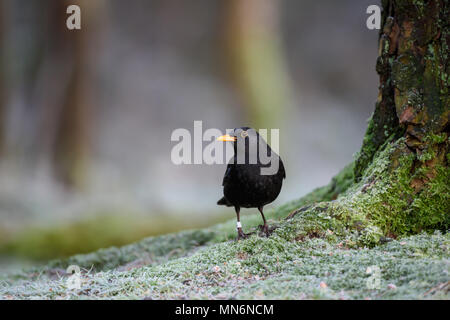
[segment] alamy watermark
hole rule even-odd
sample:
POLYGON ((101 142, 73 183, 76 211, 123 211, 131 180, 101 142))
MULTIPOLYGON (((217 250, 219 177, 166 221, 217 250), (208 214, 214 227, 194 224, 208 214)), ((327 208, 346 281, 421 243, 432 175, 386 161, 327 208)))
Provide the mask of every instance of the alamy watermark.
POLYGON ((70 274, 66 281, 67 288, 70 290, 80 290, 81 288, 81 271, 79 266, 77 265, 71 265, 67 268, 66 273, 70 274))
POLYGON ((375 266, 368 266, 366 270, 366 274, 370 274, 370 276, 366 281, 366 287, 371 290, 377 289, 381 289, 381 270, 378 266, 374 265, 375 266))
POLYGON ((66 14, 71 14, 67 17, 66 21, 66 25, 67 29, 72 30, 80 30, 81 28, 81 10, 79 6, 77 5, 69 5, 66 10, 66 14))
POLYGON ((375 30, 373 29, 379 30, 381 27, 381 10, 379 6, 377 5, 371 5, 367 7, 366 12, 366 13, 371 15, 366 19, 366 25, 369 30, 375 30))
MULTIPOLYGON (((77 5, 69 5, 66 10, 66 13, 69 15, 66 20, 66 25, 67 29, 72 30, 81 30, 81 8, 77 5)), ((381 8, 377 5, 369 5, 366 10, 366 13, 371 15, 366 19, 366 25, 369 30, 375 30, 373 29, 379 30, 381 27, 381 8)))
POLYGON ((171 135, 171 141, 176 142, 171 151, 171 161, 176 165, 205 164, 210 165, 228 163, 227 159, 236 164, 261 164, 261 175, 272 175, 278 172, 279 164, 279 140, 280 136, 279 129, 270 129, 270 148, 267 147, 269 129, 260 129, 257 131, 254 129, 226 129, 225 133, 219 129, 215 128, 209 128, 203 132, 203 121, 194 121, 193 133, 187 129, 183 128, 179 128, 174 130, 171 135), (232 143, 227 146, 222 142, 228 142, 232 143))

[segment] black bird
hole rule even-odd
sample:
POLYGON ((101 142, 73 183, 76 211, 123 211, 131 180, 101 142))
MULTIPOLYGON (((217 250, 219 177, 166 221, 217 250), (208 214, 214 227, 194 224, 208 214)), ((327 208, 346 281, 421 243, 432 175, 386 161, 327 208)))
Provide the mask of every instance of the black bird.
POLYGON ((234 206, 237 217, 237 224, 238 240, 249 236, 243 232, 240 220, 240 208, 258 208, 263 220, 262 230, 268 236, 269 230, 263 211, 264 206, 274 201, 280 193, 283 179, 286 177, 284 166, 280 158, 254 129, 247 127, 235 128, 232 133, 221 136, 216 140, 223 141, 232 141, 234 149, 234 156, 230 161, 228 165, 223 179, 224 197, 217 202, 218 205, 234 206))

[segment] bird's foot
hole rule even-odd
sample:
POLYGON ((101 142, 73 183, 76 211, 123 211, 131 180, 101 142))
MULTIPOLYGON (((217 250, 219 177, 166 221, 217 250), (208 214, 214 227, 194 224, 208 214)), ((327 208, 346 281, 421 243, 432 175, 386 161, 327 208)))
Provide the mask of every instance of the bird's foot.
POLYGON ((270 230, 267 224, 263 224, 265 225, 259 225, 259 228, 263 236, 264 234, 267 237, 271 235, 269 234, 271 234, 273 230, 270 230))
POLYGON ((239 239, 244 239, 248 238, 250 234, 247 234, 243 232, 241 228, 238 228, 238 232, 237 241, 241 240, 239 239))

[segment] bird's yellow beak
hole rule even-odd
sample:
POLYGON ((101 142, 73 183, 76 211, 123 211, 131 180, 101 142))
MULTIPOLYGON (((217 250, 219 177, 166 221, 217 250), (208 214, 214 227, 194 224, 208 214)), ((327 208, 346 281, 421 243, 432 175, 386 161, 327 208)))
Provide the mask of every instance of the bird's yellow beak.
POLYGON ((228 134, 221 136, 217 138, 217 141, 235 141, 238 139, 235 137, 231 136, 228 134))

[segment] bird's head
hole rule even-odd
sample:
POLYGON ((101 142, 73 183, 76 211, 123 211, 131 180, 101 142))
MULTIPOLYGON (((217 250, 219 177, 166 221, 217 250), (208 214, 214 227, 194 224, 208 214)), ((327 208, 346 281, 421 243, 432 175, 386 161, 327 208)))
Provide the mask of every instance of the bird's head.
POLYGON ((243 127, 239 128, 235 128, 231 133, 227 134, 224 135, 217 138, 218 141, 225 141, 234 142, 237 144, 239 144, 243 142, 250 141, 254 138, 254 139, 258 139, 258 134, 255 129, 254 129, 247 127, 243 127))
POLYGON ((264 139, 255 129, 247 127, 235 128, 232 132, 231 132, 217 138, 218 141, 228 141, 233 143, 235 154, 233 161, 236 160, 238 164, 261 164, 266 167, 267 170, 262 174, 272 175, 278 172, 279 164, 279 156, 274 152, 271 149, 264 139))
POLYGON ((247 127, 243 127, 239 128, 236 128, 228 134, 221 136, 216 139, 219 141, 226 141, 233 142, 233 146, 235 151, 236 156, 242 155, 246 160, 249 156, 249 154, 256 158, 259 148, 264 147, 266 150, 267 146, 264 140, 258 133, 255 129, 247 127))

